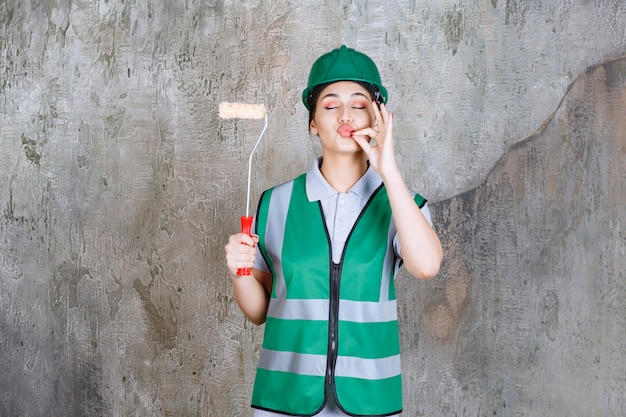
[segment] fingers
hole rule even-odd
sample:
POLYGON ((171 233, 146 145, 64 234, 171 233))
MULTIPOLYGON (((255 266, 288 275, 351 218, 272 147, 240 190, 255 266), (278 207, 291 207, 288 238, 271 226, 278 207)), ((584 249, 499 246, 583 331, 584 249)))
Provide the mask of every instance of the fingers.
POLYGON ((230 236, 225 249, 227 268, 232 276, 237 276, 237 269, 248 268, 252 268, 254 265, 257 250, 256 245, 258 242, 258 236, 254 235, 250 236, 244 233, 238 233, 230 236))
POLYGON ((385 104, 381 104, 379 109, 379 107, 374 100, 371 104, 375 120, 371 126, 357 131, 352 134, 357 135, 368 136, 373 139, 379 137, 385 137, 386 135, 387 126, 391 120, 389 113, 387 111, 385 104))
POLYGON ((389 137, 392 137, 393 129, 393 123, 394 115, 392 112, 388 117, 387 127, 387 131, 386 132, 389 137))
POLYGON ((361 129, 352 133, 353 137, 359 137, 366 138, 375 139, 380 136, 380 131, 372 127, 368 127, 368 128, 361 129))
POLYGON ((357 131, 353 132, 353 137, 362 148, 367 152, 378 145, 384 142, 390 135, 393 116, 389 114, 384 103, 379 106, 373 101, 371 105, 375 120, 372 126, 361 129, 357 131))
POLYGON ((368 157, 369 157, 371 151, 373 147, 365 137, 361 135, 353 134, 352 139, 361 147, 368 157))
POLYGON ((389 118, 389 114, 387 111, 386 105, 384 103, 380 104, 380 108, 377 104, 373 100, 372 105, 373 110, 377 123, 378 126, 384 125, 388 122, 389 118))

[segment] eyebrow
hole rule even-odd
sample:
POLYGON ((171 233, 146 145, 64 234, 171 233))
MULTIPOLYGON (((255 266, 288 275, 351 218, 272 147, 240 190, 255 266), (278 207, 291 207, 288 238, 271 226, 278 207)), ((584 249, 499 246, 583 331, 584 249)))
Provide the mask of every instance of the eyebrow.
MULTIPOLYGON (((340 97, 339 96, 339 94, 333 93, 329 93, 320 98, 323 100, 329 97, 336 98, 340 97)), ((350 97, 361 96, 367 99, 368 98, 364 93, 358 92, 353 92, 350 97)))

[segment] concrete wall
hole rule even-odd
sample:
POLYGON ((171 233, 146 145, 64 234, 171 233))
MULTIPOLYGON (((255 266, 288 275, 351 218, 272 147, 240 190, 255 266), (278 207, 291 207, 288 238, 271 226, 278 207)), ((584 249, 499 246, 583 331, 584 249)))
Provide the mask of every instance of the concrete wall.
POLYGON ((378 62, 391 98, 399 160, 410 186, 428 198, 447 254, 439 278, 425 283, 399 277, 406 416, 470 416, 624 415, 626 327, 625 224, 626 178, 626 4, 621 1, 516 0, 446 1, 184 1, 7 1, 0 3, 0 416, 246 416, 263 328, 247 323, 234 302, 223 259, 223 245, 245 209, 246 159, 262 123, 254 121, 223 121, 216 116, 220 101, 260 102, 268 105, 270 122, 267 137, 256 156, 252 192, 254 201, 265 187, 287 180, 306 169, 320 149, 306 131, 307 116, 299 98, 313 59, 342 42, 366 52, 378 62))
POLYGON ((626 349, 626 207, 626 56, 589 68, 575 82, 556 112, 537 133, 511 148, 479 187, 433 205, 434 218, 445 246, 446 262, 438 280, 418 289, 410 280, 402 281, 403 305, 407 306, 403 334, 410 353, 404 365, 415 378, 416 385, 406 385, 412 403, 410 415, 465 416, 469 415, 536 416, 626 416, 626 365, 623 360, 626 349))

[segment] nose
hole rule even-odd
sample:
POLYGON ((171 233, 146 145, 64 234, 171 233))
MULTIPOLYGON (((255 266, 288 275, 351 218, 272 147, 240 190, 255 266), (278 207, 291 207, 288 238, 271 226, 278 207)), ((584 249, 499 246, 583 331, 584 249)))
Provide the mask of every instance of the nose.
POLYGON ((350 108, 349 106, 344 106, 339 116, 339 119, 340 123, 347 123, 351 122, 352 119, 351 115, 350 108))

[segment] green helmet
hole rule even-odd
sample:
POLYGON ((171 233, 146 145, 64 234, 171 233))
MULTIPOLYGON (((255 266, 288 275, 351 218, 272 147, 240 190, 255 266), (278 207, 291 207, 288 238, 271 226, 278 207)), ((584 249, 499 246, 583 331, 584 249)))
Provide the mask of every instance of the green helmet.
POLYGON ((305 106, 310 111, 309 100, 309 96, 314 87, 322 84, 339 81, 355 81, 368 83, 376 87, 381 94, 375 99, 380 103, 385 103, 387 99, 387 91, 381 82, 380 74, 373 60, 366 55, 343 45, 341 47, 325 54, 320 57, 314 62, 309 76, 307 89, 303 90, 302 99, 305 106))

